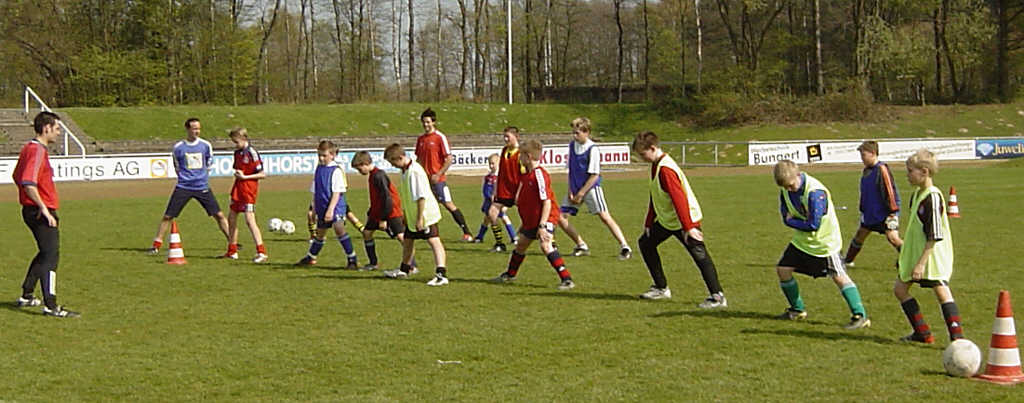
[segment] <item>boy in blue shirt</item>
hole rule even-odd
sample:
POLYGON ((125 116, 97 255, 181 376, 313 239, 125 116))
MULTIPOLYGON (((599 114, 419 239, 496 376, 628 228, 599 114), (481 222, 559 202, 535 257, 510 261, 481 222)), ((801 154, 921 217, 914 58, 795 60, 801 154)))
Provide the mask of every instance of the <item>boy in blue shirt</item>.
POLYGON ((206 211, 209 216, 215 220, 228 243, 230 243, 228 220, 222 212, 216 199, 209 188, 209 171, 212 167, 213 160, 211 144, 200 138, 201 126, 199 118, 188 118, 184 124, 187 137, 174 145, 172 158, 177 178, 177 184, 171 196, 164 214, 160 223, 149 254, 156 255, 162 245, 163 235, 168 231, 172 220, 178 216, 185 205, 192 199, 196 199, 206 211))
POLYGON ((853 266, 855 259, 868 235, 872 232, 884 234, 891 245, 899 252, 903 243, 898 233, 899 223, 900 197, 890 169, 885 163, 878 160, 879 149, 877 141, 866 141, 857 148, 860 153, 862 161, 865 166, 860 183, 860 210, 861 214, 860 227, 848 247, 844 261, 847 267, 853 266))
POLYGON ((312 194, 311 206, 317 218, 317 227, 315 238, 311 241, 308 253, 295 265, 303 266, 316 265, 317 257, 324 245, 327 229, 333 227, 338 241, 344 249, 348 261, 346 269, 354 270, 358 268, 357 259, 350 237, 345 228, 345 219, 348 208, 345 196, 347 189, 347 182, 343 168, 335 162, 337 149, 334 143, 329 140, 322 140, 319 144, 317 150, 319 163, 315 171, 310 190, 312 194))
MULTIPOLYGON (((491 218, 489 212, 495 200, 496 188, 498 181, 499 165, 500 155, 495 153, 488 156, 488 162, 489 172, 484 178, 482 185, 482 191, 483 201, 481 207, 484 218, 472 243, 482 243, 489 225, 495 233, 496 243, 490 252, 503 252, 507 249, 501 241, 501 233, 496 221, 491 223, 491 218)), ((508 233, 510 238, 514 242, 516 238, 516 232, 506 212, 507 207, 503 205, 499 204, 499 212, 497 217, 502 220, 508 233)))

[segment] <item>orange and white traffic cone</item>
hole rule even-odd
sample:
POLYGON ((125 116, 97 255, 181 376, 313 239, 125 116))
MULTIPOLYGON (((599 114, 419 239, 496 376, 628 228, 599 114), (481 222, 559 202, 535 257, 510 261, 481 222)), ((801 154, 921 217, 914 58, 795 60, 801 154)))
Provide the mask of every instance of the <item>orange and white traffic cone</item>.
POLYGON ((948 217, 953 218, 960 218, 960 216, 957 198, 955 187, 951 186, 949 193, 947 212, 948 217))
POLYGON ((184 255, 180 234, 176 222, 172 221, 171 231, 169 238, 169 244, 167 264, 186 264, 187 262, 184 255))
POLYGON ((1001 290, 999 297, 986 368, 984 373, 976 376, 977 379, 1007 385, 1024 382, 1024 373, 1022 373, 1020 357, 1015 332, 1015 325, 1008 291, 1001 290))

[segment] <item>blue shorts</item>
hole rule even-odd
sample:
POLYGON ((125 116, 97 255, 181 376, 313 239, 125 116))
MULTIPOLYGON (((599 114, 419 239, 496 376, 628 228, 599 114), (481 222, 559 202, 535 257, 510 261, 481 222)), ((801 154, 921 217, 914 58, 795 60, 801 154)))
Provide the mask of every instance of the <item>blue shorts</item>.
POLYGON ((445 181, 441 181, 431 185, 431 189, 437 201, 441 203, 452 202, 453 200, 449 189, 445 181))
POLYGON ((334 224, 336 222, 340 220, 341 224, 345 222, 348 209, 348 205, 340 202, 335 208, 334 219, 330 221, 325 221, 324 218, 326 214, 326 209, 316 211, 317 225, 317 229, 324 229, 331 228, 334 224))

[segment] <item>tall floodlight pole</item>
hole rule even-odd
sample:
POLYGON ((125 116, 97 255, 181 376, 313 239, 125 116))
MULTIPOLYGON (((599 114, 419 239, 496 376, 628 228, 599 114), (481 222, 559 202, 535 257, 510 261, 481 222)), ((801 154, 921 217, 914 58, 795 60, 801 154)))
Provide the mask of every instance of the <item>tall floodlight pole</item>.
POLYGON ((512 0, 506 0, 507 8, 507 76, 507 100, 508 104, 513 104, 512 75, 512 0))

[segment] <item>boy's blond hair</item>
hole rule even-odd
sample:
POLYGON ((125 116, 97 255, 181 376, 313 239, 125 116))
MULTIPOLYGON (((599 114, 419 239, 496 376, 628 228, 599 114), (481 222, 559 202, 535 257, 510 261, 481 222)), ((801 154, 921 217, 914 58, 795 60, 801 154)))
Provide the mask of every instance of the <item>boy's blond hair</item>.
POLYGON ((488 156, 488 161, 496 164, 500 161, 500 157, 498 153, 494 153, 488 156))
POLYGON ((317 148, 318 152, 328 152, 336 154, 337 152, 337 148, 335 144, 330 140, 325 140, 320 141, 317 148))
POLYGON ((781 160, 773 167, 773 174, 777 185, 782 186, 800 174, 800 170, 796 163, 790 160, 781 160))
POLYGON ((587 133, 590 133, 591 129, 591 123, 589 119, 585 117, 580 117, 573 119, 570 125, 572 129, 587 133))
POLYGON ((532 139, 526 142, 520 149, 520 153, 524 153, 534 160, 540 160, 543 148, 543 144, 536 140, 532 139))
POLYGON ((405 155, 404 149, 401 145, 397 143, 393 143, 386 148, 384 154, 385 159, 390 161, 391 160, 405 155))
POLYGON ((932 177, 937 173, 939 168, 938 161, 934 154, 930 151, 926 149, 920 149, 906 160, 906 164, 909 168, 920 169, 928 169, 928 177, 932 177))
POLYGON ((354 168, 365 165, 372 165, 372 158, 369 152, 365 151, 358 151, 353 157, 350 165, 354 168))
POLYGON ((247 132, 246 128, 240 127, 234 127, 229 133, 229 138, 235 139, 236 138, 241 138, 248 139, 247 132))

